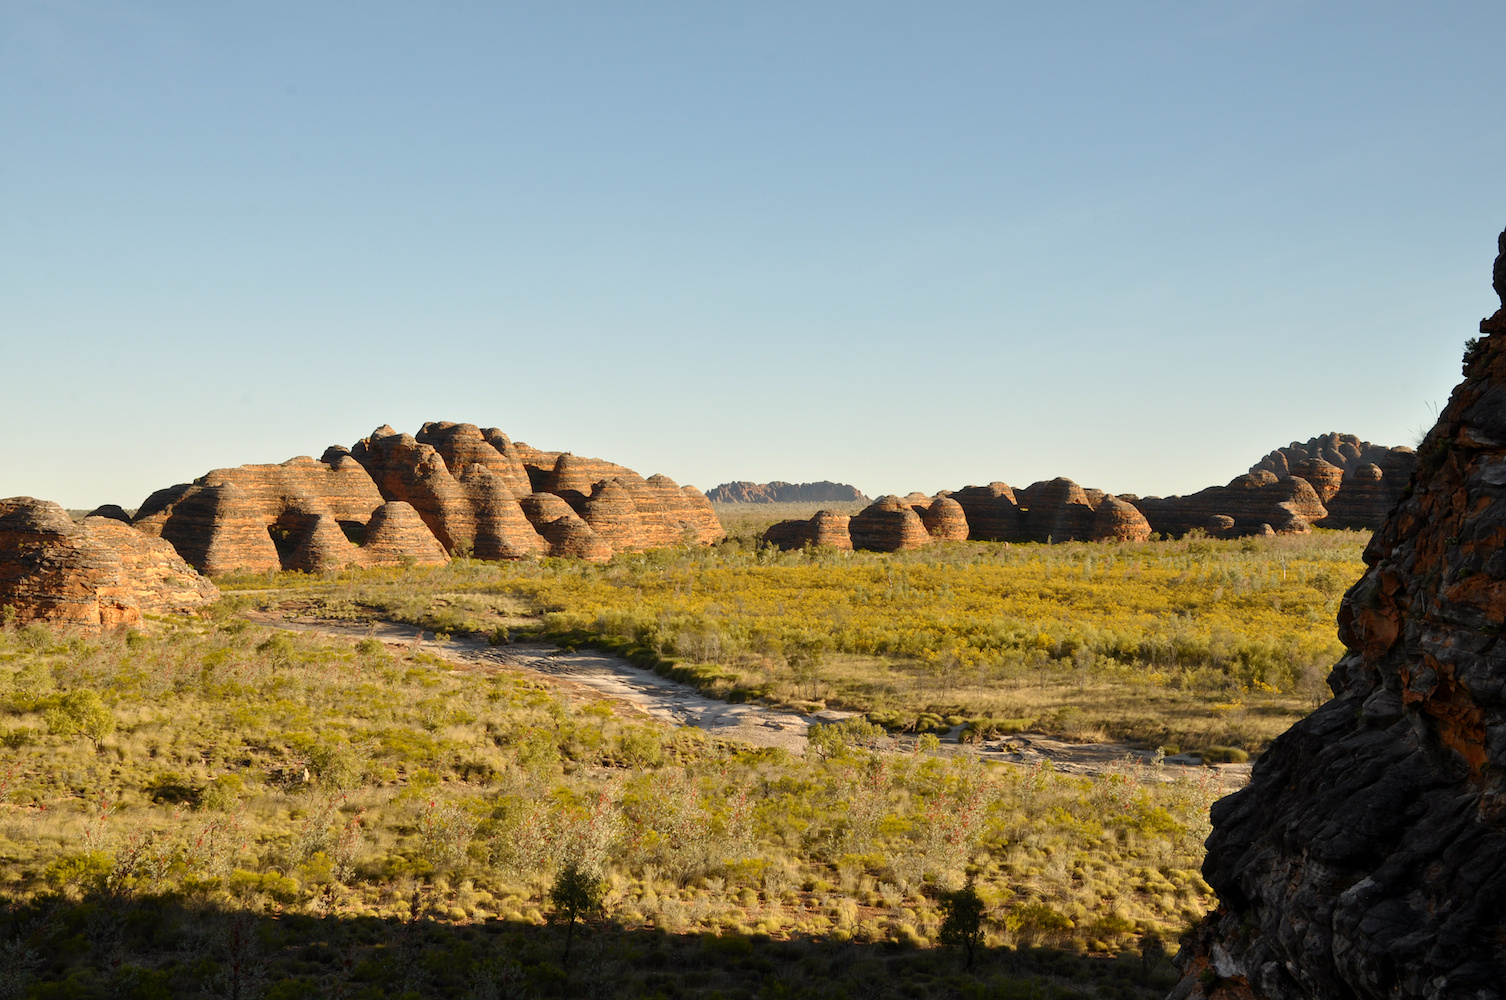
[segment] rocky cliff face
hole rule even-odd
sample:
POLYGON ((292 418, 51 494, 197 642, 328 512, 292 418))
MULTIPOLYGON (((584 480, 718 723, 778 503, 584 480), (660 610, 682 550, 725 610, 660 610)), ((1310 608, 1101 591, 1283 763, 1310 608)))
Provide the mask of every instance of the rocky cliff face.
POLYGON ((145 534, 116 519, 91 516, 76 524, 58 504, 26 497, 0 500, 0 604, 15 608, 19 620, 95 629, 138 623, 144 613, 185 613, 219 598, 218 589, 187 565, 168 543, 145 534))
POLYGON ((829 481, 795 484, 778 481, 761 484, 744 481, 720 484, 706 495, 712 503, 820 503, 865 502, 870 499, 854 487, 829 481))
POLYGON ((1506 995, 1506 650, 1501 638, 1506 622, 1506 308, 1481 324, 1482 337, 1465 355, 1465 377, 1419 450, 1415 477, 1365 551, 1367 571, 1345 596, 1340 610, 1340 637, 1348 650, 1329 677, 1334 699, 1282 736, 1256 764, 1249 787, 1215 804, 1204 874, 1222 901, 1178 958, 1186 976, 1173 997, 1256 996, 1278 1000, 1353 1000, 1384 997, 1495 998, 1506 995))

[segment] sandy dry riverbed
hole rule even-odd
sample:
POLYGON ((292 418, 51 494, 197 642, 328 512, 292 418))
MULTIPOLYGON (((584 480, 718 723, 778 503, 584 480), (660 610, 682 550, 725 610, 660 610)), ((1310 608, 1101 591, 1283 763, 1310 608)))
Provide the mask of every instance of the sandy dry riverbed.
MULTIPOLYGON (((246 616, 263 625, 355 640, 371 636, 390 646, 421 651, 454 664, 457 669, 516 668, 540 673, 564 688, 577 687, 611 698, 660 721, 699 728, 713 735, 758 746, 780 747, 803 755, 809 725, 849 718, 856 713, 832 710, 806 716, 760 704, 732 704, 704 696, 691 687, 663 677, 614 656, 591 651, 567 652, 549 644, 517 643, 494 646, 470 637, 438 638, 413 626, 382 622, 347 622, 255 611, 246 616)), ((1070 743, 1039 734, 1023 733, 973 746, 958 743, 954 732, 942 745, 944 752, 971 752, 984 759, 1036 767, 1048 761, 1057 771, 1095 775, 1128 763, 1152 763, 1156 757, 1148 751, 1114 743, 1070 743)), ((1168 778, 1187 773, 1214 774, 1221 785, 1233 789, 1248 781, 1250 764, 1204 765, 1192 757, 1166 757, 1158 770, 1168 778)), ((878 741, 878 748, 904 752, 914 748, 914 737, 897 736, 878 741)))

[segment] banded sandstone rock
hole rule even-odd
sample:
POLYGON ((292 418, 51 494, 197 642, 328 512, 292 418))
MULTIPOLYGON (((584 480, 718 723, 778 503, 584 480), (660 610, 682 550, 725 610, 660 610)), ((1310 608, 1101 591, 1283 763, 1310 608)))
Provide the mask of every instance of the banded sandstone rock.
POLYGON ((476 558, 490 560, 514 560, 544 555, 548 546, 524 514, 505 477, 486 465, 472 463, 463 470, 458 480, 471 506, 475 530, 472 543, 472 553, 476 558))
POLYGON ((58 504, 26 497, 0 500, 0 604, 15 608, 19 620, 95 630, 140 622, 143 613, 186 613, 218 599, 218 590, 178 556, 171 545, 111 518, 89 517, 76 524, 58 504))
POLYGON ((969 538, 976 540, 1005 541, 1022 541, 1021 515, 1014 492, 1006 483, 996 481, 986 486, 968 486, 956 492, 951 496, 963 509, 969 528, 969 538))
POLYGON ((1329 514, 1315 524, 1331 528, 1376 529, 1399 498, 1416 466, 1417 456, 1411 448, 1374 445, 1351 434, 1331 433, 1302 442, 1296 442, 1269 454, 1252 468, 1252 472, 1263 469, 1281 477, 1289 475, 1303 477, 1313 485, 1329 514), (1339 484, 1330 494, 1325 487, 1332 482, 1333 474, 1325 465, 1339 470, 1339 484), (1379 476, 1372 476, 1361 469, 1379 470, 1379 476), (1325 480, 1325 486, 1313 481, 1313 476, 1325 480))
POLYGON ((1092 522, 1091 539, 1095 541, 1124 541, 1139 542, 1148 540, 1151 533, 1150 524, 1133 504, 1112 496, 1104 496, 1097 505, 1092 522))
POLYGON ((962 506, 955 500, 946 496, 938 496, 918 512, 927 531, 934 538, 940 541, 966 541, 969 536, 969 526, 962 506))
POLYGON ((778 522, 765 531, 762 537, 765 542, 785 550, 798 549, 807 545, 821 546, 848 551, 853 549, 849 528, 851 519, 847 514, 829 510, 820 510, 808 520, 789 520, 778 522))
POLYGON ((610 543, 600 537, 573 509, 563 498, 551 493, 533 493, 521 500, 522 509, 538 532, 549 543, 549 556, 579 558, 602 563, 611 559, 613 553, 610 543))
POLYGON ((432 445, 444 461, 450 473, 459 479, 469 466, 482 466, 495 474, 514 496, 525 495, 531 490, 526 470, 516 450, 501 431, 491 427, 484 431, 473 424, 440 421, 425 423, 415 438, 418 443, 432 445))
POLYGON ((1227 517, 1233 520, 1233 527, 1222 532, 1227 538, 1247 534, 1264 534, 1268 529, 1280 534, 1305 533, 1312 524, 1328 515, 1312 485, 1298 477, 1279 478, 1269 470, 1259 469, 1254 472, 1237 477, 1224 487, 1211 487, 1188 496, 1163 498, 1153 497, 1142 498, 1134 503, 1155 532, 1178 537, 1194 529, 1208 530, 1215 518, 1227 517))
POLYGON ((375 510, 367 526, 362 553, 362 563, 373 566, 400 565, 409 561, 426 565, 441 565, 449 561, 447 554, 411 505, 402 501, 389 501, 375 510))
POLYGON ((901 551, 918 548, 930 543, 932 539, 920 518, 910 506, 897 496, 890 495, 881 498, 850 519, 848 527, 853 548, 885 552, 901 551))

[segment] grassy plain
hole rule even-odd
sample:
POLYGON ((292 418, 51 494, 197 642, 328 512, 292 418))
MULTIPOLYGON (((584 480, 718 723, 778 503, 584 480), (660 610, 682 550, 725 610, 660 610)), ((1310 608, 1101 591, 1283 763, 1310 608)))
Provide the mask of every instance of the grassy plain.
POLYGON ((4 995, 42 997, 811 996, 1154 997, 1172 977, 1161 953, 1210 903, 1198 870, 1213 784, 1186 778, 1166 784, 1145 766, 1093 780, 933 754, 879 755, 837 740, 809 759, 715 743, 697 731, 668 729, 596 696, 564 693, 538 677, 506 669, 462 670, 411 649, 275 633, 225 615, 97 638, 55 635, 38 626, 0 630, 4 765, 0 770, 0 944, 4 995), (943 891, 971 873, 987 907, 986 950, 972 969, 937 943, 943 891), (600 879, 604 904, 566 964, 560 926, 549 926, 551 885, 569 861, 600 879), (84 700, 102 707, 80 733, 62 708, 84 700))
POLYGON ((221 579, 227 596, 210 616, 95 638, 0 627, 0 996, 237 996, 1156 997, 1169 988, 1175 936, 1212 903, 1198 872, 1215 781, 1128 764, 1098 779, 992 764, 955 754, 875 754, 840 733, 804 759, 731 745, 648 721, 632 709, 521 671, 457 668, 414 649, 271 632, 236 616, 253 605, 346 618, 385 617, 507 641, 524 634, 611 649, 726 698, 856 708, 893 729, 995 732, 1031 727, 1085 740, 1107 735, 1154 743, 1258 749, 1321 699, 1339 594, 1360 572, 1361 535, 1336 533, 1243 542, 1196 539, 1123 546, 950 544, 898 555, 759 549, 746 532, 715 548, 625 555, 604 566, 552 561, 221 579), (940 943, 945 894, 970 875, 985 903, 987 948, 972 969, 940 943), (567 962, 550 890, 571 862, 601 881, 603 904, 567 962))
POLYGON ((560 561, 502 564, 457 560, 448 566, 340 573, 325 577, 277 574, 221 581, 228 592, 269 606, 293 594, 313 613, 339 617, 384 616, 437 630, 505 634, 533 630, 562 643, 614 650, 731 701, 762 699, 808 710, 821 706, 859 710, 890 729, 1004 732, 1033 729, 1078 740, 1116 739, 1183 750, 1222 748, 1253 754, 1327 697, 1325 675, 1341 651, 1333 624, 1342 591, 1360 575, 1364 533, 1319 531, 1307 536, 1221 541, 1195 538, 1124 545, 949 543, 898 554, 812 550, 781 553, 735 535, 720 546, 623 555, 602 566, 560 561))

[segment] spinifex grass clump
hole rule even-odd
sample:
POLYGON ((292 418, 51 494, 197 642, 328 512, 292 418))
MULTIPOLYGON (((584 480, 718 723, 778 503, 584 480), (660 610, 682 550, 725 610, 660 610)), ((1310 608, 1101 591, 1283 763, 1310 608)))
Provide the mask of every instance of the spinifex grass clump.
POLYGON ((907 996, 992 988, 998 996, 1041 995, 1071 981, 1100 995, 1153 996, 1168 971, 1141 958, 1205 911, 1209 891, 1197 874, 1212 786, 1128 766, 1097 781, 931 754, 878 755, 862 749, 860 736, 829 740, 809 759, 715 743, 699 732, 662 728, 611 702, 562 692, 522 672, 469 670, 378 644, 316 641, 224 620, 156 626, 156 633, 39 640, 0 630, 0 688, 5 765, 0 778, 0 889, 9 909, 0 931, 11 974, 49 996, 136 995, 505 995, 503 988, 556 996, 603 995, 746 995, 777 982, 788 996, 824 995, 831 978, 905 987, 907 996), (945 900, 970 876, 982 903, 982 951, 969 971, 939 943, 945 900), (115 727, 98 742, 48 728, 48 713, 78 692, 93 692, 115 727), (590 904, 551 924, 565 882, 592 887, 590 904))
POLYGON ((886 728, 938 732, 975 722, 974 730, 1039 729, 1077 740, 1123 739, 1190 750, 1218 747, 1255 751, 1326 697, 1323 680, 1339 652, 1334 623, 1341 592, 1360 574, 1361 533, 1319 531, 1307 536, 1221 541, 1201 539, 1123 545, 950 543, 905 553, 782 552, 730 542, 708 549, 663 550, 620 557, 603 566, 567 561, 509 564, 458 561, 445 568, 352 572, 327 578, 288 574, 221 581, 230 590, 284 588, 317 614, 387 616, 443 631, 471 631, 503 638, 531 631, 560 643, 609 649, 728 700, 768 699, 800 708, 838 707, 861 710, 886 728))

